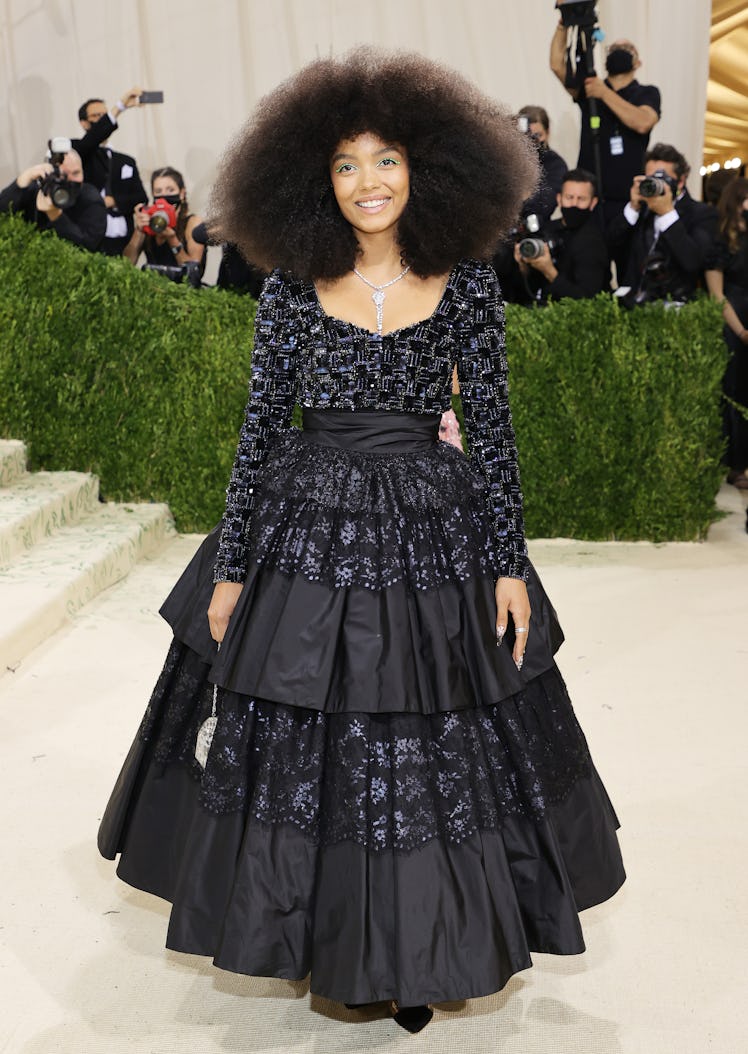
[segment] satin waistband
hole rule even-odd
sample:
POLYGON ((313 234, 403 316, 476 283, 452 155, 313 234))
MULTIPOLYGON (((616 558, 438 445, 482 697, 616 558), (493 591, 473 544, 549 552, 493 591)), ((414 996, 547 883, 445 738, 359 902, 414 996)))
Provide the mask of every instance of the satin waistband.
POLYGON ((430 449, 438 440, 441 414, 421 414, 402 412, 389 413, 374 411, 320 411, 303 408, 303 436, 305 441, 325 446, 364 451, 375 451, 385 453, 416 452, 430 449))

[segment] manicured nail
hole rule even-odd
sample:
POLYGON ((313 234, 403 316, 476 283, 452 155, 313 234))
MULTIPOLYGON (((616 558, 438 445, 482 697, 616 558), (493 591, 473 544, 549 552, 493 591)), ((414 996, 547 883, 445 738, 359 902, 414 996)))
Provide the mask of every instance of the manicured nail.
POLYGON ((496 627, 496 640, 497 646, 501 646, 504 637, 506 626, 500 625, 496 627))

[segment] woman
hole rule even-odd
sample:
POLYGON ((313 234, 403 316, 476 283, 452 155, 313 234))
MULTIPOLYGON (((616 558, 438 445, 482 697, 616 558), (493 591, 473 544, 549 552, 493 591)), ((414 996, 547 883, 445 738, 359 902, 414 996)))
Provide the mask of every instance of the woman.
POLYGON ((399 1025, 416 1032, 432 1017, 428 1003, 487 995, 531 964, 531 950, 572 954, 584 949, 577 911, 610 897, 623 880, 614 813, 594 768, 552 656, 563 639, 552 608, 527 558, 515 448, 507 399, 502 305, 489 258, 501 232, 509 228, 536 175, 532 149, 505 114, 458 75, 417 56, 388 56, 364 49, 337 60, 318 60, 266 98, 224 163, 215 196, 216 223, 253 260, 270 269, 257 314, 250 395, 220 530, 210 535, 162 608, 176 635, 164 670, 103 821, 98 842, 125 881, 173 901, 168 947, 209 955, 225 970, 310 980, 311 991, 353 1006, 391 999, 399 1025), (456 365, 471 459, 437 437, 441 414, 448 407, 456 365), (303 407, 304 432, 288 427, 296 401, 303 407))
POLYGON ((150 217, 142 205, 136 205, 133 216, 135 230, 123 254, 136 265, 141 252, 145 253, 148 264, 153 265, 181 267, 190 262, 199 264, 201 277, 205 268, 205 245, 195 241, 193 236, 195 229, 203 221, 199 216, 189 211, 184 180, 180 172, 168 166, 154 170, 151 179, 153 201, 161 197, 177 210, 176 225, 154 235, 146 234, 144 229, 149 225, 150 217))
POLYGON ((725 406, 724 421, 728 444, 724 460, 729 469, 727 481, 742 490, 748 490, 748 421, 734 403, 748 408, 748 303, 748 179, 738 177, 726 186, 719 201, 719 224, 720 236, 713 259, 709 262, 706 274, 707 285, 711 296, 723 303, 724 337, 731 354, 723 384, 725 394, 731 401, 725 406))

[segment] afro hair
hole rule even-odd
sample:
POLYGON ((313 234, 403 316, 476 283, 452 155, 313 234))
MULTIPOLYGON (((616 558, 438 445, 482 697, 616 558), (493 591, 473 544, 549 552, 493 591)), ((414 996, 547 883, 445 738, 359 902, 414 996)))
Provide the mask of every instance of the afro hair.
POLYGON ((236 244, 247 260, 266 269, 280 268, 306 280, 335 279, 354 268, 359 248, 354 232, 339 210, 331 186, 330 160, 339 142, 367 132, 406 149, 410 173, 410 196, 397 228, 402 261, 421 277, 446 273, 462 258, 491 258, 502 235, 511 227, 537 180, 537 157, 530 140, 516 129, 512 116, 458 73, 418 55, 359 48, 339 58, 314 61, 261 100, 255 113, 231 144, 222 160, 212 197, 210 225, 224 239, 236 244))

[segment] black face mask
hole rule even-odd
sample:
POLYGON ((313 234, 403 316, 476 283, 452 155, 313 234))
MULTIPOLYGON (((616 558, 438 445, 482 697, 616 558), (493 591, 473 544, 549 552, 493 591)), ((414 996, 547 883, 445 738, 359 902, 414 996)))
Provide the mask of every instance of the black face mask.
POLYGON ((181 204, 182 200, 180 194, 159 194, 155 196, 155 197, 163 200, 177 209, 181 204))
POLYGON ((615 75, 627 73, 632 71, 634 62, 633 55, 628 51, 622 48, 616 48, 607 55, 606 62, 606 69, 609 75, 615 75))
POLYGON ((586 222, 590 215, 590 210, 581 208, 576 206, 570 207, 562 207, 561 209, 564 225, 569 229, 573 230, 578 228, 586 222))
POLYGON ((742 216, 743 222, 745 223, 747 228, 748 228, 748 210, 744 209, 743 209, 741 214, 742 216))

